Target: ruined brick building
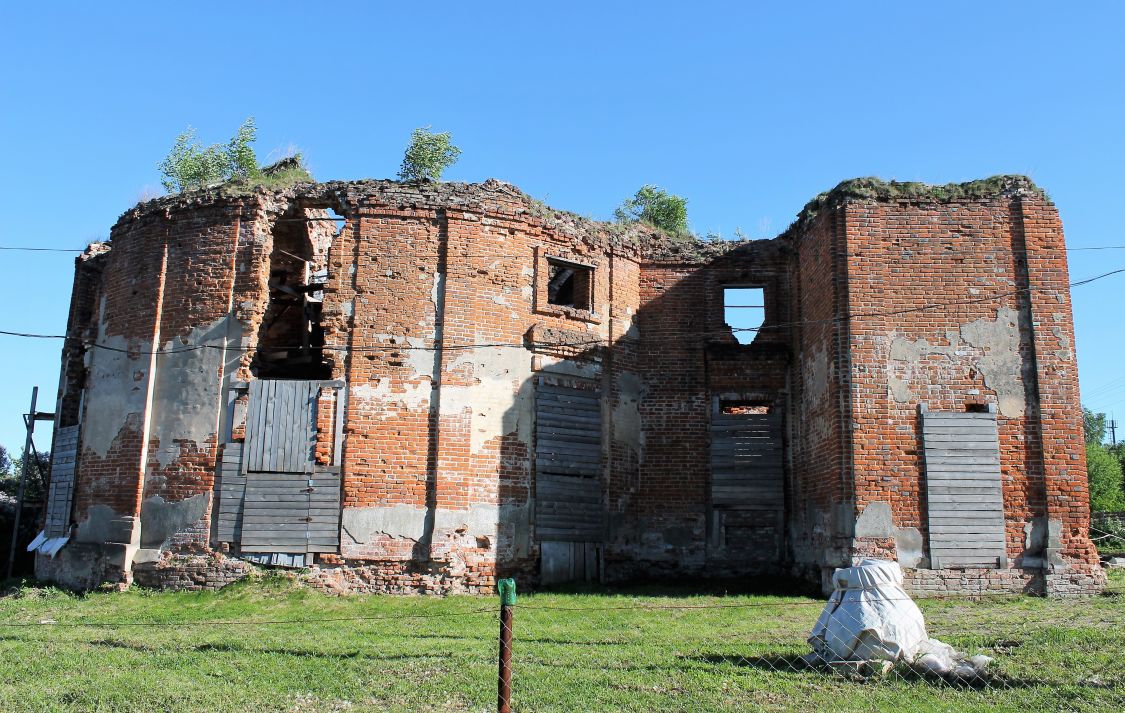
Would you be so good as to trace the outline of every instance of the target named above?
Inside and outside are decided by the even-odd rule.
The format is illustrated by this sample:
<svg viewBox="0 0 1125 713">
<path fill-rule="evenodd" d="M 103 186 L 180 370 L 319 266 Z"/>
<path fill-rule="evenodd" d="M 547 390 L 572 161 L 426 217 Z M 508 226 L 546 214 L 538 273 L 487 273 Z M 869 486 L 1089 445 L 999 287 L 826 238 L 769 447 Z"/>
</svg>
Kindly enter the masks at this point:
<svg viewBox="0 0 1125 713">
<path fill-rule="evenodd" d="M 37 576 L 77 588 L 109 582 L 178 587 L 216 586 L 244 575 L 252 563 L 302 567 L 306 580 L 333 591 L 488 592 L 497 576 L 516 576 L 526 585 L 698 574 L 718 577 L 789 571 L 817 580 L 865 555 L 901 562 L 913 591 L 1035 591 L 1061 594 L 1096 591 L 1104 581 L 1087 531 L 1088 501 L 1066 256 L 1060 220 L 1050 199 L 1023 177 L 1001 177 L 945 187 L 852 180 L 813 200 L 777 239 L 727 243 L 668 237 L 640 226 L 604 224 L 549 209 L 506 183 L 404 185 L 388 181 L 329 182 L 266 191 L 215 189 L 143 202 L 120 217 L 107 244 L 94 244 L 78 259 L 62 366 L 49 513 L 37 542 Z M 747 332 L 731 329 L 740 308 L 752 319 Z"/>
</svg>

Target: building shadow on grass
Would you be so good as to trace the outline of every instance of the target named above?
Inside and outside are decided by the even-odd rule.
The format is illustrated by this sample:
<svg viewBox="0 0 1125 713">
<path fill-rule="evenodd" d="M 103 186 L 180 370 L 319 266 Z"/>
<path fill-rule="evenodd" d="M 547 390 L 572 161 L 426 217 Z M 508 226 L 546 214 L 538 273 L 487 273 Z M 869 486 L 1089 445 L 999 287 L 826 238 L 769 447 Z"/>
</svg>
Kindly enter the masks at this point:
<svg viewBox="0 0 1125 713">
<path fill-rule="evenodd" d="M 696 596 L 768 596 L 814 598 L 821 604 L 825 598 L 817 585 L 796 577 L 773 575 L 769 576 L 729 578 L 696 578 L 636 580 L 617 584 L 575 583 L 536 588 L 541 593 L 574 594 L 595 594 L 601 596 L 636 596 L 677 598 Z"/>
</svg>

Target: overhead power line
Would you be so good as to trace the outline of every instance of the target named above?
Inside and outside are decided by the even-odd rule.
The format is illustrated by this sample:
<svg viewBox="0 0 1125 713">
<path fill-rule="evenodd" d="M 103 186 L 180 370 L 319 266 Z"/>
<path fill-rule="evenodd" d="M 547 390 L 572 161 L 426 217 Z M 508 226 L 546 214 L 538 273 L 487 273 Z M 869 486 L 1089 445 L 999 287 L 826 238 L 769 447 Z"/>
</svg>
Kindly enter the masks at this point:
<svg viewBox="0 0 1125 713">
<path fill-rule="evenodd" d="M 0 246 L 0 251 L 54 252 L 71 253 L 83 253 L 84 249 L 49 248 L 16 246 Z M 1067 247 L 1067 252 L 1099 250 L 1114 250 L 1125 249 L 1125 245 L 1106 245 L 1100 246 Z M 528 253 L 518 254 L 450 254 L 449 257 L 502 257 L 507 258 L 528 257 Z M 409 257 L 432 258 L 444 257 L 442 255 L 405 253 L 401 255 L 397 254 L 388 256 L 398 257 L 405 256 Z"/>
<path fill-rule="evenodd" d="M 754 332 L 775 330 L 787 327 L 834 323 L 866 318 L 896 316 L 939 309 L 995 301 L 1041 288 L 1023 288 L 1017 290 L 975 298 L 928 304 L 923 306 L 888 311 L 856 313 L 816 320 L 804 320 L 776 323 L 754 328 L 732 328 L 731 332 Z M 56 339 L 76 341 L 86 347 L 121 353 L 141 355 L 186 353 L 206 349 L 248 353 L 258 351 L 308 348 L 301 345 L 243 347 L 224 344 L 199 344 L 170 349 L 140 350 L 82 341 L 66 335 L 31 333 L 0 330 L 0 335 L 38 339 Z M 379 352 L 455 350 L 482 348 L 527 348 L 527 341 L 460 344 L 447 344 L 435 339 L 431 346 L 392 343 L 373 346 L 358 346 L 343 344 L 326 344 L 314 349 L 349 352 Z M 548 348 L 585 347 L 607 344 L 610 340 L 598 338 L 572 342 L 536 342 L 531 345 Z M 703 338 L 716 336 L 716 330 L 700 332 L 664 332 L 654 330 L 656 340 L 666 340 L 670 337 Z M 1114 275 L 1125 273 L 1125 267 L 1071 283 L 1070 287 L 1083 286 Z M 619 343 L 642 343 L 641 339 L 621 337 Z M 404 335 L 396 338 L 405 339 L 409 337 Z"/>
</svg>

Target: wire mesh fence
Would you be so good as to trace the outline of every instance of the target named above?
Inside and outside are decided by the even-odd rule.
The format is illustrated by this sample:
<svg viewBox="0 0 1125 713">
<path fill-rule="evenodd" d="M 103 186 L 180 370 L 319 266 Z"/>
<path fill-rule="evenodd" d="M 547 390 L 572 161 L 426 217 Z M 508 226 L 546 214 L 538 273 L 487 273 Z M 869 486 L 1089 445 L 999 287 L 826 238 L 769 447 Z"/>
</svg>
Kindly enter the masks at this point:
<svg viewBox="0 0 1125 713">
<path fill-rule="evenodd" d="M 510 608 L 510 706 L 513 711 L 699 711 L 912 710 L 1125 711 L 1125 597 L 1118 593 L 1074 601 L 1012 596 L 920 600 L 929 635 L 967 654 L 993 659 L 981 672 L 941 675 L 916 663 L 813 658 L 808 637 L 826 604 L 822 599 L 788 596 L 690 594 L 684 589 L 648 589 L 626 593 L 522 595 Z M 477 598 L 381 597 L 330 599 L 314 593 L 249 593 L 234 597 L 139 595 L 116 599 L 0 600 L 0 710 L 291 710 L 498 711 L 502 622 L 500 601 Z"/>
</svg>

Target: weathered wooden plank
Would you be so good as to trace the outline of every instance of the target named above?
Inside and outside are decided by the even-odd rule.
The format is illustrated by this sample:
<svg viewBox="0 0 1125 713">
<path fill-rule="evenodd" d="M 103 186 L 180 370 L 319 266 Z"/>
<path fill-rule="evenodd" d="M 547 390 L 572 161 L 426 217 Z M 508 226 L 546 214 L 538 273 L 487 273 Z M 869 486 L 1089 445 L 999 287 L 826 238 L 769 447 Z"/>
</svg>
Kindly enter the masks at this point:
<svg viewBox="0 0 1125 713">
<path fill-rule="evenodd" d="M 979 504 L 998 505 L 1002 510 L 1002 502 L 996 492 L 989 492 L 987 493 L 964 493 L 942 494 L 933 493 L 928 495 L 929 502 L 934 503 L 947 503 L 955 505 L 972 504 Z"/>
<path fill-rule="evenodd" d="M 985 475 L 999 476 L 1000 468 L 998 464 L 983 465 L 971 464 L 956 464 L 940 463 L 936 464 L 926 463 L 927 476 L 933 479 L 950 478 L 960 475 L 985 480 Z"/>
<path fill-rule="evenodd" d="M 591 525 L 561 526 L 553 525 L 549 527 L 537 525 L 536 530 L 541 540 L 562 540 L 575 539 L 589 541 L 596 541 L 602 538 L 605 529 L 603 525 Z"/>
<path fill-rule="evenodd" d="M 309 391 L 306 412 L 306 436 L 304 440 L 304 447 L 303 456 L 305 467 L 303 472 L 310 473 L 315 470 L 315 451 L 317 412 L 319 405 L 320 386 L 313 382 L 309 382 Z"/>
<path fill-rule="evenodd" d="M 998 447 L 994 444 L 989 448 L 980 448 L 970 449 L 958 447 L 942 448 L 926 448 L 924 453 L 927 461 L 943 458 L 975 458 L 981 462 L 990 463 L 997 462 L 999 458 Z M 955 444 L 944 444 L 953 446 Z"/>
<path fill-rule="evenodd" d="M 539 425 L 536 430 L 537 441 L 572 443 L 601 444 L 601 430 L 588 428 L 572 429 L 553 427 Z"/>
<path fill-rule="evenodd" d="M 564 500 L 568 502 L 572 500 L 583 498 L 593 498 L 595 502 L 600 502 L 602 495 L 602 486 L 595 481 L 594 486 L 586 488 L 560 487 L 556 485 L 538 484 L 535 488 L 535 493 L 541 498 Z"/>
<path fill-rule="evenodd" d="M 590 427 L 601 427 L 602 419 L 601 414 L 590 413 L 588 414 L 573 412 L 568 412 L 564 414 L 554 412 L 547 414 L 540 414 L 537 418 L 540 425 L 547 426 L 557 426 L 563 428 Z"/>
<path fill-rule="evenodd" d="M 570 395 L 592 395 L 593 398 L 600 398 L 600 390 L 551 384 L 541 381 L 536 386 L 537 393 L 556 394 L 565 396 Z"/>
<path fill-rule="evenodd" d="M 602 455 L 600 451 L 592 452 L 573 452 L 559 453 L 548 451 L 537 451 L 537 461 L 542 461 L 548 463 L 557 463 L 565 465 L 573 463 L 575 464 L 582 463 L 596 464 L 600 463 L 602 459 Z"/>
<path fill-rule="evenodd" d="M 602 399 L 596 397 L 583 394 L 553 394 L 549 391 L 539 391 L 535 398 L 535 402 L 539 407 L 556 408 L 566 408 L 575 407 L 602 410 Z"/>
<path fill-rule="evenodd" d="M 571 441 L 552 438 L 541 438 L 536 441 L 537 448 L 552 449 L 556 449 L 564 451 L 568 451 L 572 450 L 594 452 L 600 453 L 602 449 L 601 442 L 581 441 Z"/>
<path fill-rule="evenodd" d="M 600 445 L 590 444 L 568 444 L 546 443 L 548 444 L 538 443 L 537 453 L 545 457 L 564 458 L 570 455 L 584 456 L 591 459 L 600 460 L 602 453 L 602 449 Z"/>
<path fill-rule="evenodd" d="M 975 446 L 982 445 L 994 445 L 995 443 L 991 436 L 991 431 L 981 430 L 980 436 L 976 438 L 968 437 L 964 434 L 948 434 L 932 432 L 931 429 L 924 429 L 926 445 L 931 445 L 935 444 L 944 447 L 940 444 L 958 443 L 956 444 L 967 443 Z"/>
<path fill-rule="evenodd" d="M 984 536 L 995 535 L 1005 535 L 1005 529 L 1003 525 L 987 524 L 961 525 L 938 524 L 930 523 L 930 532 L 939 531 L 950 534 L 972 534 Z"/>
<path fill-rule="evenodd" d="M 987 413 L 964 411 L 966 412 L 942 411 L 930 411 L 923 414 L 923 419 L 925 423 L 930 423 L 953 422 L 960 423 L 987 422 L 996 423 L 996 415 L 992 413 Z"/>
</svg>

